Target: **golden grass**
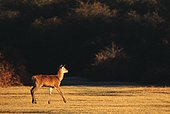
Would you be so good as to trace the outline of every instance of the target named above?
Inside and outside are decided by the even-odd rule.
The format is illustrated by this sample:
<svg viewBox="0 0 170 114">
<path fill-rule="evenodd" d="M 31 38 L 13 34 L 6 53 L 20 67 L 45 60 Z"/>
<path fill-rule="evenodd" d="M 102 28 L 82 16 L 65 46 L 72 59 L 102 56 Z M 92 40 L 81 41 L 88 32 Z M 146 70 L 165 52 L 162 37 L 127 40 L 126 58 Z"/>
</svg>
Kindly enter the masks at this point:
<svg viewBox="0 0 170 114">
<path fill-rule="evenodd" d="M 170 114 L 170 87 L 146 87 L 124 86 L 115 86 L 110 87 L 92 86 L 62 86 L 61 88 L 68 103 L 64 103 L 59 95 L 55 89 L 51 97 L 51 99 L 48 94 L 49 90 L 46 88 L 42 88 L 38 90 L 36 96 L 37 100 L 37 104 L 31 104 L 31 98 L 30 91 L 31 87 L 22 86 L 20 87 L 16 87 L 0 88 L 0 113 L 47 113 L 76 114 L 84 113 L 95 114 Z M 52 101 L 50 105 L 47 102 L 50 98 Z"/>
</svg>

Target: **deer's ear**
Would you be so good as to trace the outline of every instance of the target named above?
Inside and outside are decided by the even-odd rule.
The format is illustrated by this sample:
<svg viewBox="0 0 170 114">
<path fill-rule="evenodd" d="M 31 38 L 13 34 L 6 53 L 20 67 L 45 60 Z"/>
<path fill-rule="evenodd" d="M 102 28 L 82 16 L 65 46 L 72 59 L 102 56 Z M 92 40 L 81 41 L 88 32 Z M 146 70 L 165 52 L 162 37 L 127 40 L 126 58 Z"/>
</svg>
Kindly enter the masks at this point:
<svg viewBox="0 0 170 114">
<path fill-rule="evenodd" d="M 61 63 L 60 68 L 64 66 L 62 65 Z"/>
<path fill-rule="evenodd" d="M 67 65 L 65 64 L 62 66 L 65 67 Z"/>
</svg>

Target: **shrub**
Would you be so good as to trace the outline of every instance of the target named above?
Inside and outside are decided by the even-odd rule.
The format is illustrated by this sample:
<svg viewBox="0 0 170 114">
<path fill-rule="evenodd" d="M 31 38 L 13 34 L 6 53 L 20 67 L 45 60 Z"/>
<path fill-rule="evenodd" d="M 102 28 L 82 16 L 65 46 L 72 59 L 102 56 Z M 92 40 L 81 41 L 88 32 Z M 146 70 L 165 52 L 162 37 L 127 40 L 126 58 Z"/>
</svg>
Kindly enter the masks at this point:
<svg viewBox="0 0 170 114">
<path fill-rule="evenodd" d="M 15 73 L 15 69 L 13 65 L 9 63 L 5 60 L 3 55 L 2 54 L 1 52 L 0 55 L 0 86 L 6 86 L 17 85 L 21 85 L 21 80 L 18 74 Z"/>
<path fill-rule="evenodd" d="M 42 6 L 51 4 L 57 2 L 59 0 L 31 0 L 30 2 L 35 5 L 39 7 L 43 7 Z M 27 0 L 27 2 L 28 2 L 28 1 Z"/>
<path fill-rule="evenodd" d="M 102 3 L 96 1 L 92 3 L 88 3 L 88 2 L 85 3 L 80 1 L 80 5 L 79 7 L 74 9 L 74 11 L 78 16 L 90 19 L 93 19 L 97 17 L 97 18 L 101 17 L 100 18 L 112 17 L 116 15 L 116 10 L 112 10 L 109 8 L 110 7 Z"/>
<path fill-rule="evenodd" d="M 95 80 L 117 80 L 122 81 L 128 79 L 127 75 L 128 69 L 129 68 L 127 62 L 128 59 L 125 53 L 122 48 L 119 48 L 116 44 L 112 43 L 110 47 L 109 46 L 102 50 L 97 53 L 96 54 L 94 59 L 94 63 L 85 71 L 85 75 L 89 77 L 90 79 Z"/>
<path fill-rule="evenodd" d="M 42 17 L 35 19 L 35 21 L 33 23 L 34 26 L 42 26 L 55 25 L 61 24 L 61 19 L 60 19 L 56 16 L 54 17 L 48 18 L 46 19 Z"/>
<path fill-rule="evenodd" d="M 18 11 L 6 10 L 8 11 L 0 11 L 0 20 L 7 20 L 5 19 L 11 20 L 17 18 L 20 14 L 20 12 Z"/>
<path fill-rule="evenodd" d="M 21 55 L 17 49 L 11 48 L 7 48 L 7 46 L 5 50 L 4 48 L 0 53 L 0 86 L 9 86 L 22 85 L 26 85 L 30 84 L 30 75 L 27 70 L 27 68 L 24 61 L 23 57 L 21 57 Z"/>
<path fill-rule="evenodd" d="M 62 24 L 62 23 L 61 19 L 56 16 L 49 18 L 46 19 L 42 17 L 35 19 L 32 24 L 33 29 L 43 31 L 50 30 L 54 30 L 54 28 L 55 28 Z"/>
<path fill-rule="evenodd" d="M 125 56 L 123 52 L 122 53 L 123 48 L 119 48 L 118 46 L 113 43 L 112 42 L 111 47 L 107 47 L 104 49 L 100 51 L 96 54 L 95 55 L 95 63 L 93 65 L 103 64 L 104 62 L 114 60 L 116 58 L 126 57 Z"/>
<path fill-rule="evenodd" d="M 156 27 L 161 24 L 165 22 L 165 20 L 157 13 L 159 12 L 151 12 L 153 13 L 148 12 L 148 13 L 144 15 L 144 19 L 147 23 L 149 26 L 149 24 L 153 26 L 154 27 Z"/>
</svg>

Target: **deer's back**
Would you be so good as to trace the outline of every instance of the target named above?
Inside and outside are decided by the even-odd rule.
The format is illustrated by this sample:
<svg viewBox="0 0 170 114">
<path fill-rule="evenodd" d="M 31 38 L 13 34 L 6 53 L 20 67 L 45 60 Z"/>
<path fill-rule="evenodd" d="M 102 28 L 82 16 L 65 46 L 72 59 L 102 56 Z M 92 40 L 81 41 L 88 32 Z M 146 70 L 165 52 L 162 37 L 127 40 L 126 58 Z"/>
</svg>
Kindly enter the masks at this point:
<svg viewBox="0 0 170 114">
<path fill-rule="evenodd" d="M 36 84 L 38 84 L 42 86 L 48 86 L 52 87 L 56 86 L 60 84 L 60 82 L 56 75 L 36 75 L 32 77 Z"/>
</svg>

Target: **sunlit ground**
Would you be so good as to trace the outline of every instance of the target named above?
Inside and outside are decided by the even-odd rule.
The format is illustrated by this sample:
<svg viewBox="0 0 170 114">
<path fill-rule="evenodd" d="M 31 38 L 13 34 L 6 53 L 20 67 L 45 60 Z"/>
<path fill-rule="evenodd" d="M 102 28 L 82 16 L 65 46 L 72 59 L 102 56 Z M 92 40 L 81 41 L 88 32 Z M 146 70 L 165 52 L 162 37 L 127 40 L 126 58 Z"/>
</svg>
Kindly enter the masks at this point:
<svg viewBox="0 0 170 114">
<path fill-rule="evenodd" d="M 37 100 L 37 104 L 31 104 L 30 86 L 22 86 L 20 87 L 16 87 L 0 88 L 0 100 L 1 98 L 0 107 L 0 113 L 62 113 L 60 114 L 70 113 L 74 114 L 85 113 L 94 114 L 92 113 L 101 114 L 170 114 L 170 87 L 147 87 L 125 86 L 62 86 L 61 88 L 64 95 L 67 100 L 67 103 L 64 103 L 59 95 L 55 89 L 51 97 L 50 97 L 48 93 L 49 92 L 48 88 L 42 88 L 38 90 L 36 96 Z M 51 98 L 51 105 L 47 102 Z"/>
</svg>

